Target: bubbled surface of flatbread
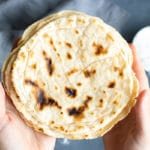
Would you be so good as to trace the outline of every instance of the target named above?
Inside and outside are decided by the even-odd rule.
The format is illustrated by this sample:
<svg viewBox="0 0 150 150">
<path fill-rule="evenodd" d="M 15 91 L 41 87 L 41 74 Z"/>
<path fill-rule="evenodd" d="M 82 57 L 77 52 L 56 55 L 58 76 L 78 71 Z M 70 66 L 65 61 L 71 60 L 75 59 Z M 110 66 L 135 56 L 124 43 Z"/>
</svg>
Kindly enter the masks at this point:
<svg viewBox="0 0 150 150">
<path fill-rule="evenodd" d="M 34 24 L 30 27 L 22 39 L 22 43 L 18 46 L 5 65 L 3 73 L 4 84 L 8 93 L 17 109 L 22 115 L 28 124 L 36 129 L 41 131 L 49 135 L 57 137 L 64 137 L 72 139 L 89 139 L 98 137 L 103 135 L 128 114 L 135 103 L 135 98 L 138 92 L 138 84 L 132 69 L 132 55 L 127 43 L 123 39 L 118 32 L 108 25 L 104 23 L 101 19 L 77 12 L 66 11 L 66 12 L 57 13 L 55 17 L 49 17 Z M 34 32 L 31 32 L 34 26 L 36 28 Z"/>
</svg>

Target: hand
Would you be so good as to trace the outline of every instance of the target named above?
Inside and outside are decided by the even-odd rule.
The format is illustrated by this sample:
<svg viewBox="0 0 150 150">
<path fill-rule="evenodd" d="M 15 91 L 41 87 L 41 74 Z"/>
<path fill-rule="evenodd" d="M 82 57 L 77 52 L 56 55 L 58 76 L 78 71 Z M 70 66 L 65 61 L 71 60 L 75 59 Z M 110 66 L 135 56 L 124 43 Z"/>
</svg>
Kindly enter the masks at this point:
<svg viewBox="0 0 150 150">
<path fill-rule="evenodd" d="M 141 64 L 137 53 L 133 45 L 131 44 L 130 46 L 132 50 L 134 59 L 133 68 L 134 71 L 138 80 L 139 80 L 140 89 L 139 90 L 139 94 L 136 105 L 125 119 L 121 121 L 110 131 L 103 137 L 104 142 L 105 150 L 150 150 L 150 125 L 149 127 L 150 121 L 150 92 L 147 78 L 143 68 Z"/>
<path fill-rule="evenodd" d="M 53 150 L 54 148 L 55 142 L 55 138 L 47 136 L 32 130 L 32 129 L 25 124 L 23 120 L 19 117 L 18 113 L 15 108 L 12 104 L 11 101 L 5 94 L 2 86 L 0 82 L 0 150 Z"/>
</svg>

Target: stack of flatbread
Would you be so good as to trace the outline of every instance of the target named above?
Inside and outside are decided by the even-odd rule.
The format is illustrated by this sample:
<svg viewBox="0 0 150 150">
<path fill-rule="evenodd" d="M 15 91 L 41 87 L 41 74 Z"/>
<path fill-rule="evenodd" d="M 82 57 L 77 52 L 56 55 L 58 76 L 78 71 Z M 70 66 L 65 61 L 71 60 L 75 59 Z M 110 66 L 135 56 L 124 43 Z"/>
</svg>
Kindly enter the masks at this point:
<svg viewBox="0 0 150 150">
<path fill-rule="evenodd" d="M 3 66 L 3 72 L 2 76 L 3 84 L 8 95 L 9 95 L 18 111 L 24 119 L 27 124 L 36 130 L 57 138 L 82 139 L 90 139 L 102 136 L 114 126 L 119 121 L 126 117 L 135 103 L 138 92 L 138 83 L 132 70 L 132 64 L 133 60 L 132 53 L 127 43 L 115 29 L 104 23 L 101 19 L 78 12 L 72 11 L 63 11 L 45 18 L 36 22 L 27 28 L 23 34 L 17 45 L 13 50 Z"/>
</svg>

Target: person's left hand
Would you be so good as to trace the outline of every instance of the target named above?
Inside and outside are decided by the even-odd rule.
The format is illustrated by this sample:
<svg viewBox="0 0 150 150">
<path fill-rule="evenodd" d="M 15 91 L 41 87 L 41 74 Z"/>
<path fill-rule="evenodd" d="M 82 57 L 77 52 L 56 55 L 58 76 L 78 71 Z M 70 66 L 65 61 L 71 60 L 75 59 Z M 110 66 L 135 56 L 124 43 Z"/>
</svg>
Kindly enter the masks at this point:
<svg viewBox="0 0 150 150">
<path fill-rule="evenodd" d="M 12 104 L 10 99 L 6 96 L 2 86 L 0 82 L 0 150 L 53 150 L 55 145 L 55 138 L 44 135 L 33 130 L 25 124 L 23 120 L 20 117 L 14 106 Z"/>
<path fill-rule="evenodd" d="M 128 116 L 113 127 L 109 132 L 105 134 L 103 138 L 104 142 L 105 150 L 150 150 L 150 126 L 149 128 L 150 120 L 150 116 L 149 118 L 150 110 L 150 91 L 147 77 L 146 76 L 144 69 L 141 63 L 137 53 L 133 45 L 130 45 L 131 49 L 132 49 L 134 61 L 133 64 L 133 69 L 137 78 L 139 82 L 139 95 L 137 99 L 137 102 L 135 106 L 128 115 Z"/>
</svg>

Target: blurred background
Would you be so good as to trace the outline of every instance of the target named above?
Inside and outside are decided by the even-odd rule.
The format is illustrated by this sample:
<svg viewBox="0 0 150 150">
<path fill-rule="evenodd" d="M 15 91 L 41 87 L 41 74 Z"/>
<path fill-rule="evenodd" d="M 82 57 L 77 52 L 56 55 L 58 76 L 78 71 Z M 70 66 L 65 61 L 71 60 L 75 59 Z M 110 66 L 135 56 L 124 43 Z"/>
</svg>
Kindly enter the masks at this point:
<svg viewBox="0 0 150 150">
<path fill-rule="evenodd" d="M 150 0 L 91 0 L 31 0 L 0 0 L 0 69 L 3 62 L 10 51 L 13 43 L 17 37 L 21 35 L 25 28 L 31 24 L 35 21 L 57 11 L 69 9 L 70 10 L 78 10 L 95 16 L 100 17 L 107 23 L 111 25 L 118 30 L 127 41 L 131 42 L 134 36 L 138 30 L 146 26 L 150 26 Z M 58 139 L 56 145 L 55 150 L 84 150 L 82 149 L 91 150 L 104 150 L 102 140 L 100 138 L 92 140 L 84 140 L 74 141 L 63 139 Z M 149 75 L 148 71 L 147 73 L 148 77 Z"/>
</svg>

